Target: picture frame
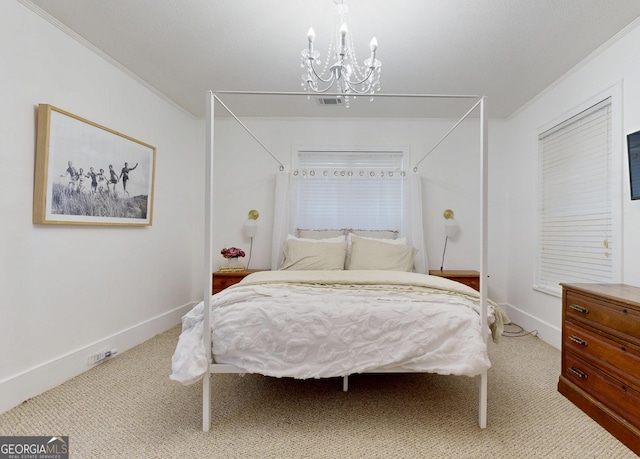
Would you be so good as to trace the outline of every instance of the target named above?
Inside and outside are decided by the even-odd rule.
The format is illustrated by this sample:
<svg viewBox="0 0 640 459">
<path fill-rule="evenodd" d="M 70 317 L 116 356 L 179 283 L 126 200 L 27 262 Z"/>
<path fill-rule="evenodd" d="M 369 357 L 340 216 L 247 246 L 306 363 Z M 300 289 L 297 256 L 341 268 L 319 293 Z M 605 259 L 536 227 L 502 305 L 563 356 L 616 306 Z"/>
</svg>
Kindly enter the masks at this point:
<svg viewBox="0 0 640 459">
<path fill-rule="evenodd" d="M 636 200 L 640 199 L 640 131 L 638 131 L 627 135 L 627 142 L 629 166 L 630 190 L 631 200 Z"/>
<path fill-rule="evenodd" d="M 48 104 L 40 104 L 38 108 L 34 192 L 33 223 L 40 224 L 135 226 L 151 226 L 153 219 L 153 202 L 155 171 L 156 148 L 150 145 Z"/>
</svg>

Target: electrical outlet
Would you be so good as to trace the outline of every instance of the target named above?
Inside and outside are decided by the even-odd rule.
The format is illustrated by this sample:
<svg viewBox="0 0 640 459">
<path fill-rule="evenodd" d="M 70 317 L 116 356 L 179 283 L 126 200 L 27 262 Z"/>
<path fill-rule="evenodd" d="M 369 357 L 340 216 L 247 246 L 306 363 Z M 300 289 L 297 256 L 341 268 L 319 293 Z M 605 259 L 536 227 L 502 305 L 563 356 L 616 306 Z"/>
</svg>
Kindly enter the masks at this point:
<svg viewBox="0 0 640 459">
<path fill-rule="evenodd" d="M 111 357 L 117 353 L 117 349 L 113 349 L 111 350 L 103 351 L 96 354 L 90 355 L 88 358 L 87 365 L 91 366 L 103 361 L 108 358 Z"/>
</svg>

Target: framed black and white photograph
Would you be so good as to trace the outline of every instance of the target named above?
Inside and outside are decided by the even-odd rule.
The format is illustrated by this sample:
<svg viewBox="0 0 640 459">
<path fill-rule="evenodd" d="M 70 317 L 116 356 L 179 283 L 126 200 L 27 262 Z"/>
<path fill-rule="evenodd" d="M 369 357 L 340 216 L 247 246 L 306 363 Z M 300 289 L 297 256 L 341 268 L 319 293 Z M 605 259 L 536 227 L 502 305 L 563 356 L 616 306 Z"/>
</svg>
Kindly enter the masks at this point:
<svg viewBox="0 0 640 459">
<path fill-rule="evenodd" d="M 148 226 L 152 224 L 155 163 L 156 148 L 147 144 L 47 104 L 39 104 L 38 116 L 33 223 L 45 224 L 108 225 L 129 226 Z"/>
</svg>

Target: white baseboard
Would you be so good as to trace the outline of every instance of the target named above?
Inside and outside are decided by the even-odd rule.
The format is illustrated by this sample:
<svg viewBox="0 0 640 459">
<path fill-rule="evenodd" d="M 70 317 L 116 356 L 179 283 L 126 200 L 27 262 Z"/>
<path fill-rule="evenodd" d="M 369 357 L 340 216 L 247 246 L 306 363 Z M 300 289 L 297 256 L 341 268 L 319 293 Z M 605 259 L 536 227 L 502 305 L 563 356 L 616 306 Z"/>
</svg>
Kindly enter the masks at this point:
<svg viewBox="0 0 640 459">
<path fill-rule="evenodd" d="M 501 306 L 510 318 L 512 322 L 522 327 L 528 332 L 535 330 L 537 331 L 537 336 L 547 343 L 560 350 L 562 335 L 561 329 L 527 313 L 509 304 L 501 304 Z"/>
<path fill-rule="evenodd" d="M 5 412 L 25 401 L 50 389 L 92 368 L 87 362 L 88 356 L 105 350 L 116 349 L 121 353 L 179 324 L 182 316 L 192 308 L 195 303 L 189 303 L 162 314 L 83 347 L 75 350 L 0 381 L 0 414 Z"/>
</svg>

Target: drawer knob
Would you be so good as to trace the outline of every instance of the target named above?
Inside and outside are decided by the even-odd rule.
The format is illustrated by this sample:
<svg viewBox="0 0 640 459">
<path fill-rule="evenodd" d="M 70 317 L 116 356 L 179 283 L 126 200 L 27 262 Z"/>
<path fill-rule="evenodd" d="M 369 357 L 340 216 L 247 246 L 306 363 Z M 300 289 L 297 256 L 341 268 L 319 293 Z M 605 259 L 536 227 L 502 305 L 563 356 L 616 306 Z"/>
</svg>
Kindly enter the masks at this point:
<svg viewBox="0 0 640 459">
<path fill-rule="evenodd" d="M 574 367 L 570 367 L 569 370 L 576 375 L 582 379 L 587 379 L 587 374 L 580 370 Z"/>
<path fill-rule="evenodd" d="M 568 337 L 570 338 L 569 339 L 574 342 L 583 346 L 587 346 L 587 342 L 584 340 L 580 338 L 575 336 L 576 335 L 572 335 Z"/>
<path fill-rule="evenodd" d="M 575 304 L 571 304 L 573 305 L 568 306 L 572 309 L 576 311 L 584 314 L 588 314 L 589 312 L 590 311 L 586 308 L 579 306 Z"/>
</svg>

